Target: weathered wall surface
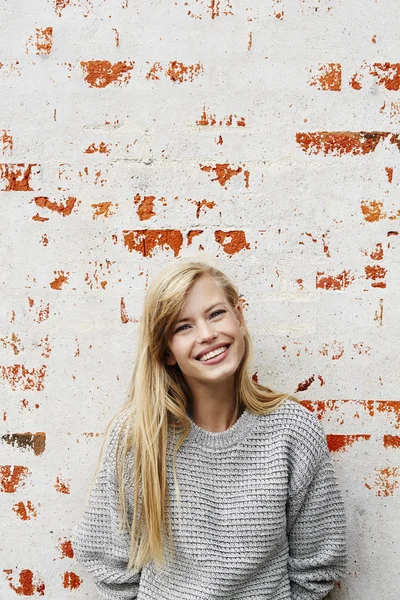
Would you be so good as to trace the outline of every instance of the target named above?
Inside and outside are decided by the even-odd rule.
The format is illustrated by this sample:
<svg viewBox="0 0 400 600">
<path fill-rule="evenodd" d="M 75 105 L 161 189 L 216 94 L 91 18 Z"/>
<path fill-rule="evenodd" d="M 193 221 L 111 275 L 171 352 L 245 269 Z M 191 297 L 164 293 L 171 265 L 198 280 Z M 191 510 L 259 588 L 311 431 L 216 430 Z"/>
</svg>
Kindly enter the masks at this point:
<svg viewBox="0 0 400 600">
<path fill-rule="evenodd" d="M 350 552 L 347 578 L 332 594 L 336 600 L 398 600 L 400 583 L 397 553 L 400 530 L 399 511 L 400 398 L 398 388 L 399 320 L 399 251 L 400 103 L 399 4 L 394 0 L 241 0 L 139 0 L 40 0 L 25 2 L 0 2 L 0 200 L 2 305 L 0 333 L 0 498 L 2 515 L 1 600 L 37 595 L 52 599 L 96 597 L 91 581 L 72 557 L 71 530 L 82 509 L 106 424 L 125 398 L 132 369 L 142 301 L 150 276 L 168 261 L 194 253 L 217 257 L 220 264 L 239 284 L 256 351 L 255 376 L 274 387 L 296 393 L 322 419 L 348 508 Z"/>
</svg>

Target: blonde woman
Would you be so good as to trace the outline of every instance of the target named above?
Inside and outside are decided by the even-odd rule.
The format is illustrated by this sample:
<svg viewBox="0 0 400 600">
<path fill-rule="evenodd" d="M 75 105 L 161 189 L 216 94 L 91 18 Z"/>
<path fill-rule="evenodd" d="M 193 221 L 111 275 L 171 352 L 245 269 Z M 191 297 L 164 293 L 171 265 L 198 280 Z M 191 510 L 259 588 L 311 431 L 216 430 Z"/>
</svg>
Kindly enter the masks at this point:
<svg viewBox="0 0 400 600">
<path fill-rule="evenodd" d="M 83 515 L 74 530 L 73 544 L 78 561 L 92 574 L 100 596 L 112 600 L 124 599 L 153 600 L 322 600 L 344 574 L 346 563 L 346 519 L 342 496 L 333 469 L 323 429 L 317 418 L 289 394 L 276 393 L 251 377 L 252 348 L 236 286 L 220 270 L 202 261 L 175 262 L 161 271 L 150 284 L 145 301 L 130 398 L 110 426 L 97 475 Z"/>
</svg>

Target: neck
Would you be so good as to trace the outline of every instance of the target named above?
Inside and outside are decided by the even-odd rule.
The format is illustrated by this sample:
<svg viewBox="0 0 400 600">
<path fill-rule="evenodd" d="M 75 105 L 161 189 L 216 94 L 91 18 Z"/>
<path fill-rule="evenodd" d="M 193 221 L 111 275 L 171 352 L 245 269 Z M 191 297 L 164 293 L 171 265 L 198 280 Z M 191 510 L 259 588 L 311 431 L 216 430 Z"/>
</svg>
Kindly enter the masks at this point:
<svg viewBox="0 0 400 600">
<path fill-rule="evenodd" d="M 225 431 L 231 427 L 236 421 L 240 415 L 235 397 L 234 382 L 224 382 L 212 388 L 208 386 L 196 386 L 196 389 L 191 388 L 192 398 L 190 409 L 192 420 L 200 427 L 211 432 L 218 432 Z"/>
</svg>

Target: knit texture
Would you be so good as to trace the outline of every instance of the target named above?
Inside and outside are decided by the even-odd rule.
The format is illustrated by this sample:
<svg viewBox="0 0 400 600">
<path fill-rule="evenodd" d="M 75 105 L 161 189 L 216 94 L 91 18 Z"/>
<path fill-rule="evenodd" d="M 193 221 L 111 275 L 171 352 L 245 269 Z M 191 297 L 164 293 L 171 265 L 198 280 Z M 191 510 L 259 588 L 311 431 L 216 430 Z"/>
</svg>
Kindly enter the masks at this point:
<svg viewBox="0 0 400 600">
<path fill-rule="evenodd" d="M 344 574 L 346 565 L 346 515 L 341 492 L 336 479 L 323 428 L 315 416 L 295 401 L 287 400 L 271 415 L 257 415 L 245 410 L 233 426 L 224 432 L 208 432 L 191 421 L 190 433 L 177 454 L 177 474 L 181 496 L 180 522 L 173 486 L 172 453 L 174 442 L 170 437 L 168 449 L 168 483 L 170 491 L 175 551 L 174 562 L 167 548 L 167 566 L 158 572 L 151 561 L 138 573 L 126 570 L 129 548 L 129 534 L 120 532 L 118 526 L 118 487 L 115 469 L 116 444 L 123 416 L 118 419 L 110 432 L 102 465 L 89 497 L 84 513 L 74 530 L 73 545 L 77 559 L 93 577 L 100 596 L 112 600 L 124 599 L 153 600 L 322 600 Z M 128 507 L 132 515 L 133 488 L 130 477 L 133 465 L 129 464 L 126 477 Z"/>
</svg>

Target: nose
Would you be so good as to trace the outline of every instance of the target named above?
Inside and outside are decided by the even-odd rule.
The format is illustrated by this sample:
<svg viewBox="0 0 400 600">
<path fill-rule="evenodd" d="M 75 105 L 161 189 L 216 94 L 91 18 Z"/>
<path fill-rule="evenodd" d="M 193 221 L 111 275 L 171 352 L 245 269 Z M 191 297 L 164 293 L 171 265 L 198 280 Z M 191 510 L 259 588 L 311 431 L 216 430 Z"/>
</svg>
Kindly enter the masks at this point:
<svg viewBox="0 0 400 600">
<path fill-rule="evenodd" d="M 215 338 L 217 335 L 212 324 L 213 323 L 207 323 L 206 321 L 201 323 L 198 325 L 197 334 L 198 332 L 197 339 L 198 343 L 207 342 L 208 342 Z"/>
</svg>

